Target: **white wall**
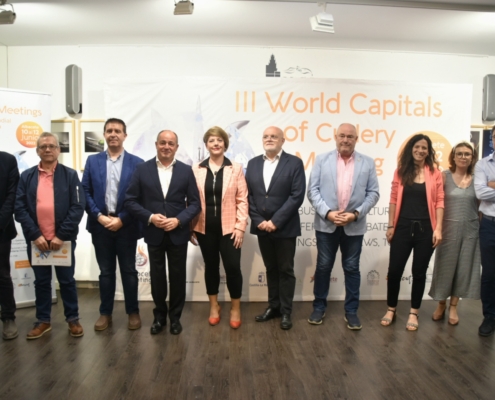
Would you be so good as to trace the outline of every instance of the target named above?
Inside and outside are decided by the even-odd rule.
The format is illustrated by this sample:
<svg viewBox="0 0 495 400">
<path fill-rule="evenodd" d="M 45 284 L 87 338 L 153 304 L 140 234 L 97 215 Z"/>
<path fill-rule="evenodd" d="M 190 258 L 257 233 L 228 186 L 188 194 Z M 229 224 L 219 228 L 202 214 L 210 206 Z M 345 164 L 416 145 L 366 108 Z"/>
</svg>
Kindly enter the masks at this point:
<svg viewBox="0 0 495 400">
<path fill-rule="evenodd" d="M 65 66 L 75 63 L 83 69 L 83 119 L 105 118 L 103 87 L 105 81 L 112 78 L 142 79 L 159 77 L 182 76 L 263 77 L 265 73 L 265 66 L 269 61 L 271 54 L 275 55 L 279 72 L 283 72 L 292 67 L 310 68 L 315 78 L 331 78 L 442 83 L 467 83 L 473 85 L 472 124 L 482 124 L 481 113 L 482 79 L 486 74 L 495 73 L 495 57 L 481 57 L 449 55 L 389 52 L 332 50 L 292 48 L 219 47 L 209 46 L 142 46 L 138 47 L 122 46 L 79 47 L 75 46 L 54 46 L 50 47 L 8 47 L 8 83 L 10 88 L 52 93 L 52 119 L 65 118 Z M 98 268 L 93 256 L 86 256 L 93 253 L 90 238 L 82 224 L 78 244 L 78 264 L 75 277 L 80 280 L 97 280 Z M 6 64 L 5 51 L 0 48 L 0 67 Z M 4 74 L 0 72 L 0 87 L 3 79 Z"/>
<path fill-rule="evenodd" d="M 1 45 L 0 46 L 0 87 L 7 87 L 8 82 L 7 77 L 7 50 L 8 50 L 7 46 Z"/>
<path fill-rule="evenodd" d="M 66 117 L 64 103 L 64 70 L 67 65 L 76 64 L 83 68 L 83 118 L 104 118 L 103 83 L 110 78 L 146 79 L 150 77 L 189 76 L 263 77 L 271 54 L 275 54 L 279 72 L 292 67 L 310 68 L 315 78 L 338 78 L 443 83 L 469 83 L 473 85 L 472 124 L 481 124 L 481 109 L 482 79 L 486 74 L 495 73 L 495 57 L 483 57 L 433 54 L 288 48 L 278 48 L 183 46 L 151 46 L 131 47 L 121 46 L 105 47 L 54 46 L 50 47 L 8 47 L 8 57 L 9 87 L 13 88 L 53 93 L 53 118 Z"/>
</svg>

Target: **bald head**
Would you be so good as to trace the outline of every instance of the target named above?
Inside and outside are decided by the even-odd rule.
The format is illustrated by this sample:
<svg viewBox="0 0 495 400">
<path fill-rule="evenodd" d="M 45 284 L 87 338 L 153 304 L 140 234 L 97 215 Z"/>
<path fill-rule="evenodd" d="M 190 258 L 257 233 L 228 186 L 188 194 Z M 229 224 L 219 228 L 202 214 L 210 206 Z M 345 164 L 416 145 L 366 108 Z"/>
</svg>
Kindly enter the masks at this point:
<svg viewBox="0 0 495 400">
<path fill-rule="evenodd" d="M 168 130 L 164 130 L 159 133 L 155 144 L 157 152 L 157 156 L 160 162 L 165 166 L 170 165 L 173 161 L 179 145 L 178 145 L 177 141 L 178 139 L 176 134 L 172 131 Z"/>
<path fill-rule="evenodd" d="M 284 135 L 283 131 L 280 128 L 273 126 L 266 128 L 262 138 L 263 142 L 263 146 L 267 157 L 273 158 L 281 151 L 283 143 L 285 142 Z"/>
<path fill-rule="evenodd" d="M 357 132 L 355 126 L 349 123 L 344 123 L 339 126 L 335 135 L 336 144 L 337 150 L 342 157 L 347 158 L 351 156 L 354 151 L 355 146 L 357 139 Z"/>
</svg>

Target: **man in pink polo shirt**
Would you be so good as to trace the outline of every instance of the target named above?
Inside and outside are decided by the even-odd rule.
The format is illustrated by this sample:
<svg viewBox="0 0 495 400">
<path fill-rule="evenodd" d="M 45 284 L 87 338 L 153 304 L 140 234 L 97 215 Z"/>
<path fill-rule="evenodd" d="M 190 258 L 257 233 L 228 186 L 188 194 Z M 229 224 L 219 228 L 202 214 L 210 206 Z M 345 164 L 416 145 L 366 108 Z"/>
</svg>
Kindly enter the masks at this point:
<svg viewBox="0 0 495 400">
<path fill-rule="evenodd" d="M 313 311 L 308 320 L 309 324 L 320 325 L 325 315 L 330 287 L 330 277 L 339 247 L 342 254 L 342 265 L 344 272 L 346 294 L 344 308 L 347 327 L 352 330 L 360 330 L 362 326 L 357 314 L 359 305 L 360 285 L 360 257 L 363 238 L 366 231 L 366 215 L 379 199 L 379 188 L 374 159 L 354 150 L 358 137 L 355 127 L 347 122 L 339 126 L 334 136 L 336 149 L 327 153 L 321 154 L 317 157 L 311 173 L 307 192 L 308 198 L 315 210 L 315 233 L 318 250 L 314 280 L 314 292 Z"/>
<path fill-rule="evenodd" d="M 58 250 L 66 240 L 71 242 L 72 262 L 70 267 L 55 266 L 56 273 L 64 308 L 64 312 L 71 336 L 78 337 L 83 336 L 83 329 L 79 322 L 78 305 L 76 286 L 74 276 L 75 261 L 74 254 L 79 223 L 83 216 L 85 205 L 85 197 L 76 171 L 57 162 L 60 151 L 57 137 L 51 133 L 45 132 L 40 135 L 37 142 L 37 153 L 41 160 L 39 164 L 25 171 L 21 175 L 18 187 L 15 208 L 15 218 L 21 225 L 27 244 L 28 257 L 31 262 L 31 241 L 42 251 Z M 32 266 L 35 276 L 36 313 L 37 321 L 31 331 L 27 335 L 27 339 L 36 339 L 51 330 L 50 313 L 51 315 L 52 290 L 51 286 L 52 274 L 52 266 Z"/>
</svg>

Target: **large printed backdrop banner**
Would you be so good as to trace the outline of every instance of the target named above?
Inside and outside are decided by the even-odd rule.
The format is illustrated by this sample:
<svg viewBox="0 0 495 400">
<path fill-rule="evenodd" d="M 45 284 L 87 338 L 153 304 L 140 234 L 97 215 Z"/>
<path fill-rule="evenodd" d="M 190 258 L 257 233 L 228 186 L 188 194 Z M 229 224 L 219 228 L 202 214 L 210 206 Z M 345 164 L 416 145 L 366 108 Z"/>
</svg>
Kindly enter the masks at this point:
<svg viewBox="0 0 495 400">
<path fill-rule="evenodd" d="M 178 159 L 191 165 L 207 157 L 202 138 L 205 131 L 215 125 L 223 127 L 230 136 L 230 145 L 226 156 L 246 166 L 249 159 L 263 152 L 261 136 L 266 127 L 274 125 L 284 130 L 286 140 L 284 150 L 300 157 L 303 161 L 308 179 L 317 154 L 335 149 L 334 134 L 340 123 L 349 122 L 356 126 L 358 135 L 357 150 L 374 158 L 380 183 L 380 200 L 368 216 L 368 229 L 364 239 L 361 260 L 361 299 L 386 299 L 386 278 L 389 250 L 385 238 L 391 182 L 400 149 L 411 135 L 422 132 L 430 136 L 443 169 L 448 167 L 448 155 L 453 144 L 461 140 L 469 140 L 472 89 L 471 85 L 455 84 L 424 84 L 397 82 L 320 79 L 294 79 L 274 78 L 252 79 L 194 78 L 180 78 L 134 81 L 112 80 L 105 84 L 105 116 L 122 118 L 128 125 L 127 149 L 147 160 L 154 157 L 156 136 L 160 130 L 171 129 L 179 135 Z M 307 199 L 300 209 L 302 234 L 297 240 L 295 271 L 297 279 L 295 300 L 312 300 L 312 282 L 317 254 L 313 225 L 314 211 Z M 266 277 L 256 238 L 247 233 L 242 251 L 242 270 L 244 279 L 243 300 L 263 301 L 267 299 Z M 203 276 L 204 265 L 199 248 L 190 245 L 187 266 L 187 300 L 207 300 Z M 145 243 L 140 243 L 136 260 L 140 278 L 140 298 L 150 299 L 148 262 Z M 344 278 L 339 255 L 332 273 L 329 299 L 340 300 L 344 298 Z M 409 262 L 404 273 L 400 298 L 410 297 L 411 273 Z M 220 297 L 226 296 L 225 276 L 222 269 Z M 427 275 L 430 283 L 433 265 L 433 258 Z"/>
<path fill-rule="evenodd" d="M 45 131 L 50 131 L 51 95 L 47 94 L 0 88 L 0 137 L 2 141 L 1 150 L 11 153 L 16 157 L 20 173 L 38 163 L 39 158 L 36 152 L 36 143 L 40 134 Z M 11 273 L 14 285 L 14 293 L 17 306 L 27 306 L 34 305 L 35 296 L 34 289 L 34 274 L 29 263 L 26 250 L 26 245 L 20 225 L 16 223 L 18 235 L 12 242 L 11 261 Z M 54 280 L 52 278 L 52 298 L 56 299 Z"/>
</svg>

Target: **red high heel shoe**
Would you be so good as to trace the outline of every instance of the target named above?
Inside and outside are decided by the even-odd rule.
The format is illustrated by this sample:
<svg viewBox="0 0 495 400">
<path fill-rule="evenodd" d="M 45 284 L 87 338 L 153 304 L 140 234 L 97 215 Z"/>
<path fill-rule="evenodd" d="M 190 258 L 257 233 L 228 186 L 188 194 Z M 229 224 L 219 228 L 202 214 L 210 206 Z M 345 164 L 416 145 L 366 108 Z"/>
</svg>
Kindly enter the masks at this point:
<svg viewBox="0 0 495 400">
<path fill-rule="evenodd" d="M 234 321 L 230 320 L 230 327 L 233 329 L 238 329 L 241 325 L 241 320 L 237 321 Z"/>
<path fill-rule="evenodd" d="M 219 316 L 217 317 L 209 317 L 208 321 L 211 326 L 214 326 L 219 324 L 221 319 L 220 312 L 221 312 L 221 308 L 220 306 L 218 310 Z"/>
</svg>

